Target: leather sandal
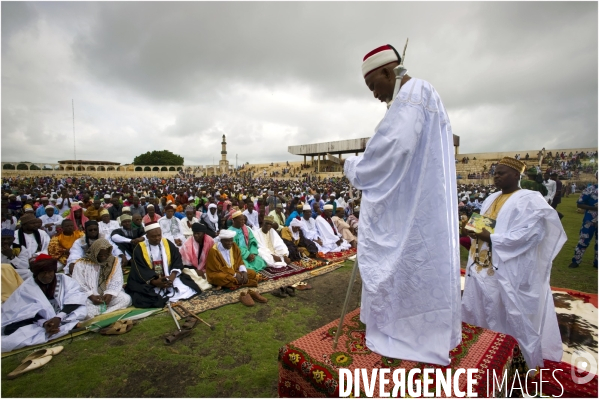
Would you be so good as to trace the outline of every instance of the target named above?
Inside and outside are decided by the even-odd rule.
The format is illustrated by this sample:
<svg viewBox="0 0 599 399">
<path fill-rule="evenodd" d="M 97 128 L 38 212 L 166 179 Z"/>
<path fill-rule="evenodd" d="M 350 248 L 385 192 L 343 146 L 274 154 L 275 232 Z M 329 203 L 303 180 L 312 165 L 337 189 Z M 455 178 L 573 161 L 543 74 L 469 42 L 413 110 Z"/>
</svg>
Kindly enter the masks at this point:
<svg viewBox="0 0 599 399">
<path fill-rule="evenodd" d="M 245 292 L 240 292 L 239 300 L 242 304 L 246 306 L 251 307 L 255 305 L 254 301 L 249 293 Z"/>
<path fill-rule="evenodd" d="M 284 298 L 288 297 L 288 295 L 286 289 L 283 287 L 279 287 L 279 288 L 272 291 L 271 293 L 272 295 L 280 298 Z"/>
<path fill-rule="evenodd" d="M 114 323 L 110 326 L 100 330 L 100 334 L 105 335 L 119 335 L 124 334 L 130 331 L 133 327 L 133 323 L 130 319 L 125 321 L 118 321 Z"/>
<path fill-rule="evenodd" d="M 255 302 L 264 303 L 268 302 L 268 299 L 264 297 L 258 292 L 254 290 L 249 290 L 248 293 Z"/>
<path fill-rule="evenodd" d="M 192 334 L 193 330 L 189 329 L 186 330 L 182 329 L 181 331 L 177 331 L 173 333 L 169 334 L 165 337 L 165 342 L 164 340 L 165 345 L 171 345 L 175 342 L 179 340 Z"/>
<path fill-rule="evenodd" d="M 312 286 L 311 286 L 305 282 L 300 282 L 298 283 L 294 284 L 290 287 L 296 288 L 294 289 L 302 291 L 304 290 L 308 290 L 312 289 Z"/>
<path fill-rule="evenodd" d="M 192 317 L 187 317 L 189 318 L 186 318 L 184 323 L 181 325 L 181 329 L 184 330 L 190 330 L 194 328 L 198 321 L 196 318 Z"/>
<path fill-rule="evenodd" d="M 49 356 L 53 356 L 58 354 L 65 348 L 62 346 L 57 346 L 45 349 L 41 349 L 33 352 L 26 357 L 20 363 L 24 363 L 30 360 L 38 359 L 44 357 Z"/>
<path fill-rule="evenodd" d="M 40 368 L 49 362 L 52 358 L 52 356 L 46 356 L 44 357 L 38 358 L 21 363 L 16 369 L 7 375 L 7 379 L 14 379 L 23 374 L 36 369 Z"/>
</svg>

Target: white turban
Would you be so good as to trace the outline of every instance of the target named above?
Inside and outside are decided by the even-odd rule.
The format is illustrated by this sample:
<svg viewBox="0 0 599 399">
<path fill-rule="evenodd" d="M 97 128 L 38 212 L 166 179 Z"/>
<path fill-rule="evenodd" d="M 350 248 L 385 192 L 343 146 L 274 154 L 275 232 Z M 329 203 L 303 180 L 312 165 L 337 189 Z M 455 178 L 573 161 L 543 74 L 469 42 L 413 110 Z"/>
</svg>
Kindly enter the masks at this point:
<svg viewBox="0 0 599 399">
<path fill-rule="evenodd" d="M 231 239 L 235 237 L 236 235 L 237 234 L 233 231 L 229 230 L 220 230 L 219 234 L 218 238 L 219 237 L 222 239 Z"/>
<path fill-rule="evenodd" d="M 290 227 L 295 227 L 293 226 L 299 227 L 303 226 L 302 225 L 301 221 L 295 218 L 293 218 L 290 223 Z"/>
<path fill-rule="evenodd" d="M 146 233 L 154 229 L 159 228 L 160 228 L 160 225 L 156 222 L 154 223 L 152 223 L 145 225 L 144 229 Z"/>
<path fill-rule="evenodd" d="M 217 208 L 217 205 L 213 203 L 211 203 L 208 207 L 208 209 L 215 208 Z"/>
</svg>

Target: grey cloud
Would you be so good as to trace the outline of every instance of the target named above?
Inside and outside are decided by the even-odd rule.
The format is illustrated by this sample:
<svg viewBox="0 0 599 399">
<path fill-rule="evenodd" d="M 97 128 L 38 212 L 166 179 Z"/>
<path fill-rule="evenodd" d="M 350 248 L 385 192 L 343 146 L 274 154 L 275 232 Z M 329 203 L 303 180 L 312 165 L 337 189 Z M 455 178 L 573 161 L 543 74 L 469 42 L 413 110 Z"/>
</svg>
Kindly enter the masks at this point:
<svg viewBox="0 0 599 399">
<path fill-rule="evenodd" d="M 510 3 L 387 2 L 379 3 L 310 3 L 188 2 L 180 3 L 138 2 L 58 3 L 2 3 L 2 158 L 25 157 L 21 138 L 26 138 L 30 154 L 46 162 L 72 157 L 71 99 L 75 97 L 78 158 L 98 159 L 108 157 L 121 162 L 131 162 L 134 156 L 150 150 L 166 148 L 184 156 L 187 162 L 207 164 L 220 155 L 220 135 L 228 135 L 230 160 L 237 153 L 250 162 L 291 159 L 287 145 L 370 136 L 385 110 L 366 88 L 360 75 L 361 57 L 376 46 L 391 42 L 401 51 L 406 37 L 410 37 L 406 63 L 411 75 L 430 81 L 441 95 L 450 116 L 455 134 L 462 136 L 462 151 L 485 151 L 556 146 L 568 147 L 597 145 L 597 2 Z M 103 142 L 103 151 L 98 152 L 98 139 Z"/>
</svg>

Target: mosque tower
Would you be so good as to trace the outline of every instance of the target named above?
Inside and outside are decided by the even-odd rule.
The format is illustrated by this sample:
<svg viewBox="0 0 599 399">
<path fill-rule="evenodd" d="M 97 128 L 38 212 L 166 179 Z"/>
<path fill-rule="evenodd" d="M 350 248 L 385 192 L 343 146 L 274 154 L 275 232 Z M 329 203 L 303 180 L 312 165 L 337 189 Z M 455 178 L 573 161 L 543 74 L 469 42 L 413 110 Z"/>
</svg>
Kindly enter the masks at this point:
<svg viewBox="0 0 599 399">
<path fill-rule="evenodd" d="M 226 138 L 224 134 L 223 133 L 221 145 L 222 145 L 221 155 L 221 159 L 219 162 L 219 169 L 221 174 L 223 174 L 228 173 L 229 167 L 229 163 L 227 159 L 226 142 Z"/>
</svg>

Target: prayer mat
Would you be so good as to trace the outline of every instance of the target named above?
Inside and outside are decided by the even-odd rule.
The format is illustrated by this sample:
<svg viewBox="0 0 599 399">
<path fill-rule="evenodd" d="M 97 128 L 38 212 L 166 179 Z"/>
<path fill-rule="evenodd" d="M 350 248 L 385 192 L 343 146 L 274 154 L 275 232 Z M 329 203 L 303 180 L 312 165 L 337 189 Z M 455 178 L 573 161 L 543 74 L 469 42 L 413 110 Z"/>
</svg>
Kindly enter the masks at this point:
<svg viewBox="0 0 599 399">
<path fill-rule="evenodd" d="M 228 289 L 224 289 L 216 291 L 212 290 L 206 291 L 195 297 L 180 302 L 190 313 L 198 314 L 207 310 L 213 309 L 233 303 L 239 302 L 239 290 L 245 290 L 248 288 L 243 288 L 234 290 Z M 319 275 L 331 272 L 343 266 L 343 262 L 334 263 L 322 267 L 311 270 L 301 270 L 295 274 L 279 278 L 271 279 L 259 282 L 257 287 L 249 289 L 254 289 L 261 293 L 267 293 L 281 286 L 288 286 Z M 175 307 L 174 309 L 181 317 L 185 317 L 184 312 Z"/>
<path fill-rule="evenodd" d="M 339 262 L 344 261 L 351 257 L 357 253 L 357 249 L 355 248 L 350 248 L 350 249 L 340 252 L 332 252 L 325 254 L 323 254 L 319 253 L 318 257 L 321 258 L 328 260 L 330 262 Z"/>
<path fill-rule="evenodd" d="M 289 266 L 281 267 L 282 268 L 267 267 L 260 271 L 259 273 L 268 279 L 278 279 L 286 277 L 300 273 L 305 272 L 304 268 L 293 263 L 292 262 Z"/>
<path fill-rule="evenodd" d="M 539 395 L 558 397 L 571 398 L 598 397 L 598 380 L 597 375 L 582 373 L 570 364 L 563 362 L 554 362 L 545 360 L 543 369 L 548 369 L 552 371 L 543 372 L 543 378 L 542 391 Z M 533 380 L 529 381 L 529 394 L 533 394 L 539 385 L 540 375 L 538 375 Z M 585 382 L 581 381 L 580 378 L 589 379 Z M 578 382 L 573 382 L 575 377 Z M 555 379 L 550 376 L 555 375 Z"/>
<path fill-rule="evenodd" d="M 353 375 L 353 369 L 362 368 L 371 370 L 375 368 L 387 368 L 391 370 L 405 369 L 406 377 L 411 368 L 439 368 L 443 370 L 450 368 L 454 371 L 459 368 L 476 368 L 480 371 L 473 377 L 478 381 L 474 388 L 479 397 L 492 396 L 493 392 L 487 393 L 487 370 L 494 371 L 501 376 L 506 369 L 510 388 L 517 369 L 519 374 L 525 370 L 525 363 L 515 339 L 510 336 L 462 323 L 462 343 L 450 352 L 451 362 L 448 366 L 441 366 L 385 357 L 370 351 L 365 343 L 365 325 L 360 322 L 360 307 L 346 315 L 342 333 L 340 334 L 337 350 L 332 350 L 333 342 L 339 319 L 328 324 L 309 334 L 282 347 L 279 352 L 279 380 L 278 389 L 279 397 L 339 397 L 339 368 L 349 369 Z M 466 392 L 466 375 L 460 375 L 459 382 L 461 391 Z M 378 382 L 374 388 L 374 397 L 381 397 Z M 366 397 L 364 387 L 360 380 L 360 397 Z M 505 397 L 505 391 L 494 391 L 495 397 Z M 391 391 L 393 387 L 392 381 L 387 387 L 387 392 Z"/>
</svg>

